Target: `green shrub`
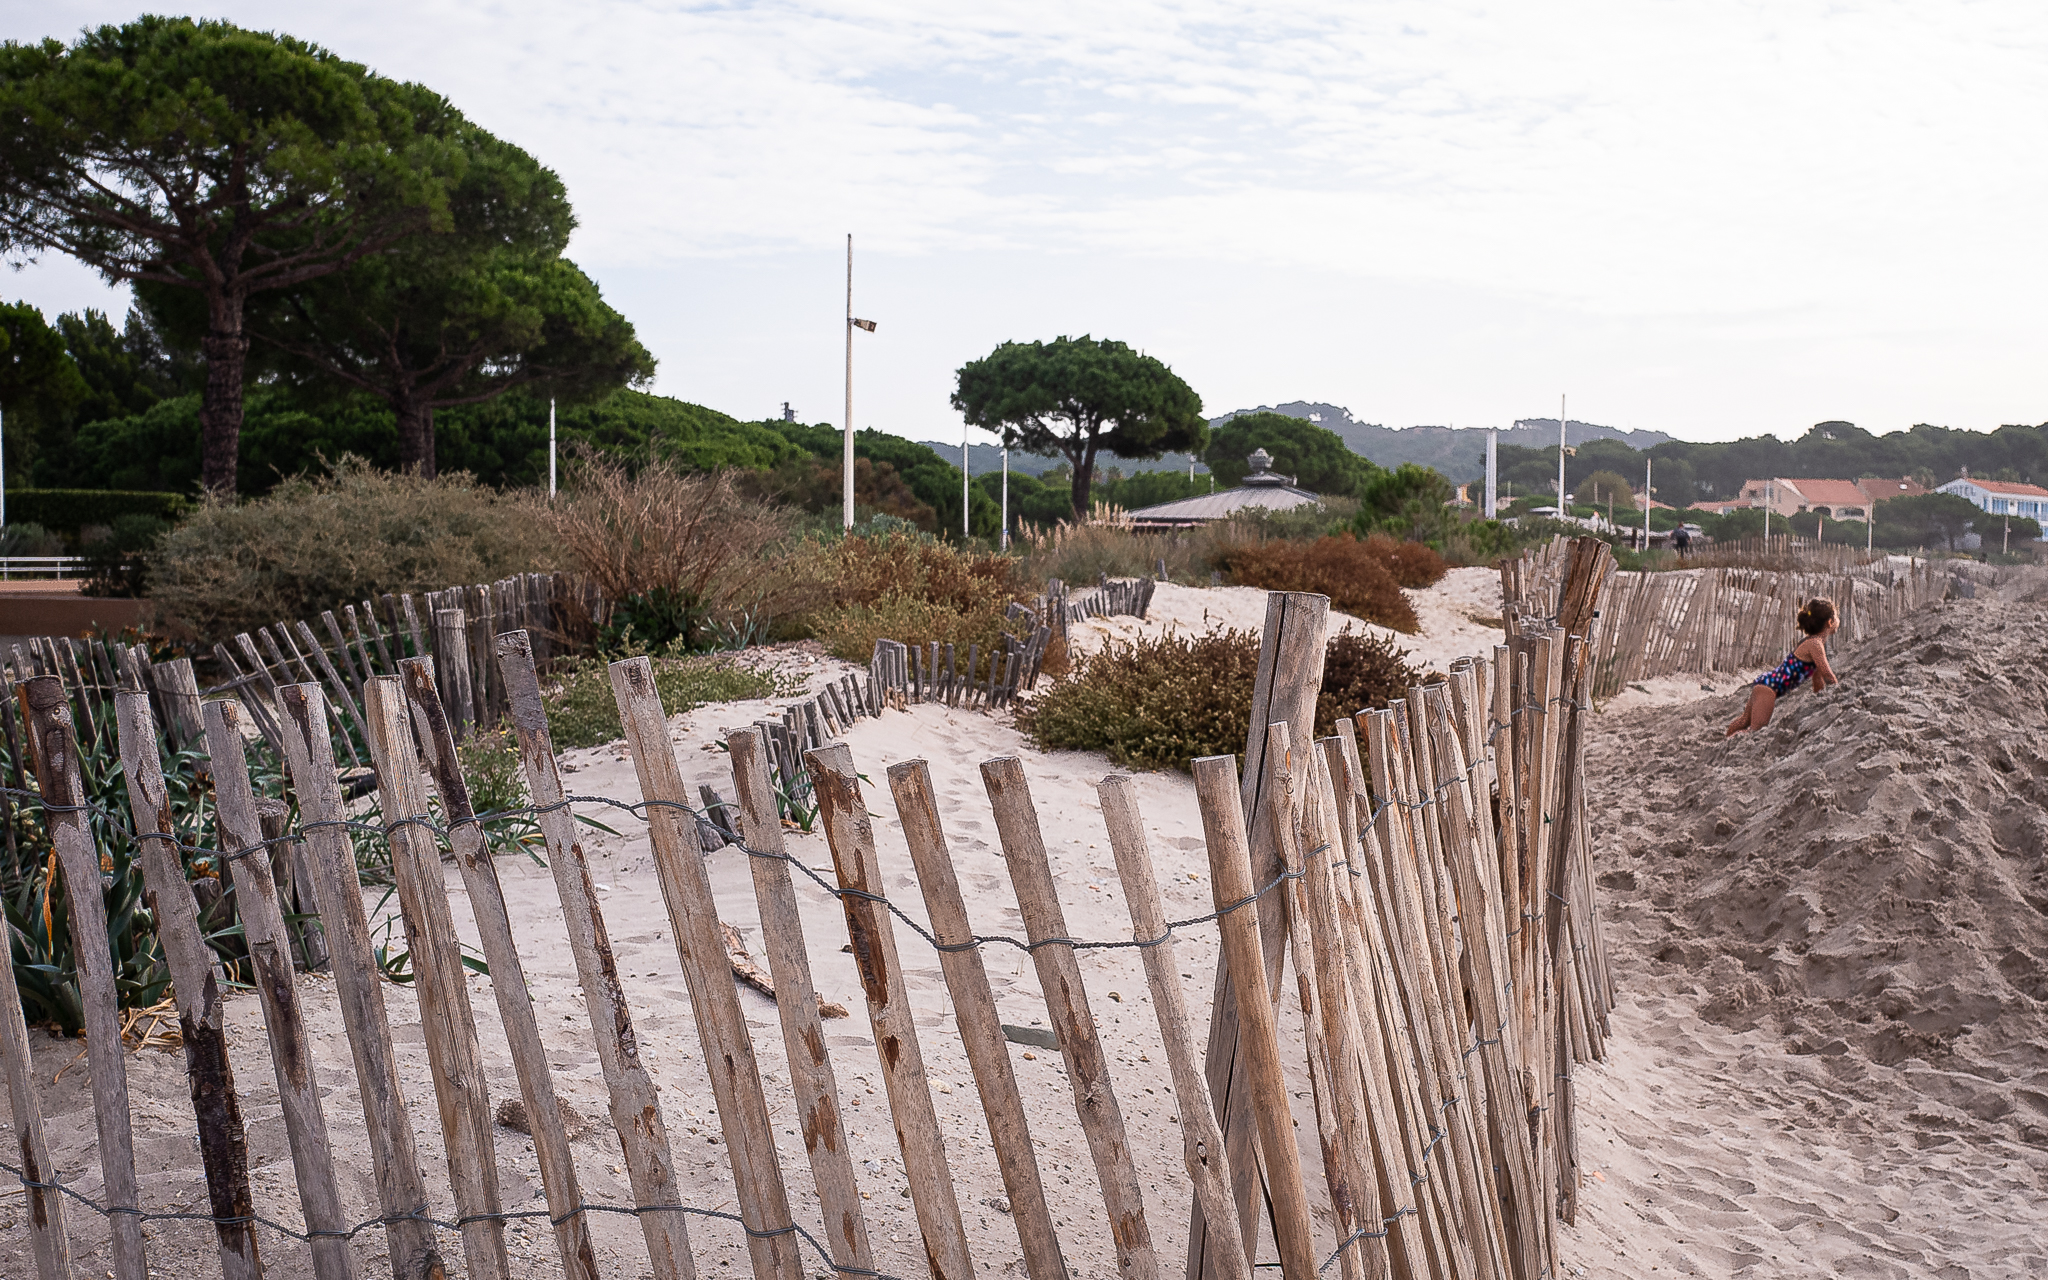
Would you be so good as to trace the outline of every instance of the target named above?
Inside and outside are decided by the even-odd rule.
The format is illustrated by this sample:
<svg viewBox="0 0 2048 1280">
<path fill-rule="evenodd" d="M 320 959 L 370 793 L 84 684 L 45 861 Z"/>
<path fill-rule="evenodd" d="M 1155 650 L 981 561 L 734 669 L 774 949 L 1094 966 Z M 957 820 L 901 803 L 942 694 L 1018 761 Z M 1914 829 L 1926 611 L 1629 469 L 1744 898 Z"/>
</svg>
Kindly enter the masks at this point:
<svg viewBox="0 0 2048 1280">
<path fill-rule="evenodd" d="M 1040 748 L 1102 751 L 1118 766 L 1141 769 L 1188 769 L 1193 758 L 1242 751 L 1248 730 L 1260 642 L 1255 634 L 1235 630 L 1192 637 L 1176 634 L 1125 644 L 1113 643 L 1083 661 L 1075 674 L 1020 710 L 1017 724 Z"/>
<path fill-rule="evenodd" d="M 85 542 L 87 575 L 82 590 L 88 596 L 130 598 L 146 595 L 149 556 L 158 549 L 171 527 L 165 520 L 147 514 L 127 514 L 117 517 L 103 535 Z"/>
<path fill-rule="evenodd" d="M 179 520 L 193 509 L 194 502 L 178 492 L 78 489 L 28 489 L 11 491 L 6 495 L 10 524 L 36 525 L 74 539 L 87 526 L 112 526 L 123 516 L 148 516 L 167 523 Z"/>
<path fill-rule="evenodd" d="M 156 603 L 158 624 L 175 637 L 211 640 L 282 619 L 295 619 L 382 593 L 434 590 L 555 567 L 555 551 L 540 510 L 532 497 L 483 489 L 462 473 L 433 479 L 376 471 L 360 460 L 344 458 L 325 477 L 288 479 L 264 497 L 234 505 L 210 500 L 168 535 L 150 562 L 150 598 Z"/>
<path fill-rule="evenodd" d="M 1119 766 L 1143 769 L 1174 768 L 1187 771 L 1193 758 L 1242 752 L 1248 735 L 1260 640 L 1251 632 L 1227 631 L 1192 637 L 1176 634 L 1110 646 L 1083 661 L 1076 673 L 1021 709 L 1017 724 L 1043 749 L 1100 750 Z M 1423 678 L 1383 636 L 1343 635 L 1329 641 L 1316 715 L 1316 736 L 1331 735 L 1337 717 L 1384 705 Z"/>
<path fill-rule="evenodd" d="M 0 556 L 42 557 L 63 555 L 65 548 L 64 540 L 40 524 L 22 521 L 0 526 Z"/>
<path fill-rule="evenodd" d="M 1420 625 L 1411 605 L 1379 549 L 1394 544 L 1361 542 L 1349 532 L 1306 543 L 1279 541 L 1240 545 L 1218 553 L 1232 582 L 1272 590 L 1319 593 L 1329 597 L 1333 608 L 1405 633 L 1414 633 Z"/>
<path fill-rule="evenodd" d="M 664 656 L 654 659 L 655 682 L 665 713 L 672 715 L 710 703 L 793 695 L 801 685 L 768 668 L 752 665 L 731 654 L 677 658 Z M 594 746 L 620 738 L 622 731 L 605 661 L 594 659 L 573 660 L 560 674 L 558 683 L 545 694 L 550 729 L 557 749 Z"/>
<path fill-rule="evenodd" d="M 1423 682 L 1424 674 L 1405 660 L 1405 651 L 1398 649 L 1389 637 L 1350 632 L 1329 640 L 1326 650 L 1323 678 L 1317 701 L 1316 732 L 1320 738 L 1334 733 L 1336 720 L 1362 710 L 1383 708 L 1391 700 L 1405 696 L 1409 687 Z"/>
</svg>

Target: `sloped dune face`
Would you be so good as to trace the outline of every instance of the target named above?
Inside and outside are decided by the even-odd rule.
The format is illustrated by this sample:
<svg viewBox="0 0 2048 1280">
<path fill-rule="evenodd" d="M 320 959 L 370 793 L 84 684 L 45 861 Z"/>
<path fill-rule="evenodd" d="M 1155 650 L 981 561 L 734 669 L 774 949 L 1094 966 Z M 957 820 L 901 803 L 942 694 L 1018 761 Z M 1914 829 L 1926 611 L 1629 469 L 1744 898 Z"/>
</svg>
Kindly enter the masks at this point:
<svg viewBox="0 0 2048 1280">
<path fill-rule="evenodd" d="M 1699 1016 L 1735 1032 L 1763 1032 L 1791 1055 L 1810 1056 L 1845 1093 L 1896 1100 L 1902 1122 L 1922 1128 L 1929 1143 L 1960 1130 L 2048 1150 L 2048 602 L 1974 599 L 1941 604 L 1833 657 L 1842 685 L 1818 696 L 1804 689 L 1783 702 L 1768 729 L 1723 741 L 1720 727 L 1737 712 L 1736 696 L 1615 716 L 1593 736 L 1590 763 L 1614 786 L 1597 861 L 1604 899 L 1623 947 L 1654 985 L 1695 995 Z"/>
</svg>

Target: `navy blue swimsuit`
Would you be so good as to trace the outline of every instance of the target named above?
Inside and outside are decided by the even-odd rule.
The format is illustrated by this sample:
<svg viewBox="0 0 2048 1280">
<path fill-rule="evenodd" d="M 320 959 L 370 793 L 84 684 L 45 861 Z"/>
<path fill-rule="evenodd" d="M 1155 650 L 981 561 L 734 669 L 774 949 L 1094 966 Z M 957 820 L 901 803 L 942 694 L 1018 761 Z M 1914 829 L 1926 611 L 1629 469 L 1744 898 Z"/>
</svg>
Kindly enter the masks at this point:
<svg viewBox="0 0 2048 1280">
<path fill-rule="evenodd" d="M 1769 688 L 1781 697 L 1792 691 L 1814 671 L 1815 664 L 1796 657 L 1796 649 L 1779 666 L 1756 679 L 1752 684 Z"/>
</svg>

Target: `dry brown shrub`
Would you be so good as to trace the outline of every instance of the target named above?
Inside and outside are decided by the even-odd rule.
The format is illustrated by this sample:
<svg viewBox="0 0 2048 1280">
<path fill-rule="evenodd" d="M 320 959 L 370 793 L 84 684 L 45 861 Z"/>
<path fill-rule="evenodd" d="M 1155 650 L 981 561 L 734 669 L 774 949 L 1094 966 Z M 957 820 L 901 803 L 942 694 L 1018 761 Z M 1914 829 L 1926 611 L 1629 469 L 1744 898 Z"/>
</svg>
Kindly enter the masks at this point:
<svg viewBox="0 0 2048 1280">
<path fill-rule="evenodd" d="M 967 549 L 912 533 L 896 532 L 877 535 L 807 540 L 789 560 L 787 575 L 810 599 L 803 612 L 805 625 L 832 653 L 850 661 L 867 661 L 878 637 L 915 645 L 936 640 L 963 650 L 969 644 L 980 644 L 986 652 L 1003 632 L 1007 606 L 1021 596 L 1014 559 L 997 554 Z"/>
<path fill-rule="evenodd" d="M 1418 619 L 1391 571 L 1379 556 L 1348 532 L 1307 543 L 1277 541 L 1232 547 L 1219 554 L 1232 582 L 1272 590 L 1320 593 L 1329 596 L 1333 608 L 1392 629 L 1413 634 L 1419 627 Z"/>
<path fill-rule="evenodd" d="M 461 472 L 432 479 L 378 470 L 359 459 L 344 456 L 326 476 L 289 478 L 263 497 L 235 504 L 210 500 L 171 531 L 152 558 L 150 594 L 157 626 L 175 638 L 214 641 L 267 623 L 311 617 L 322 610 L 390 593 L 416 592 L 495 580 L 512 574 L 560 567 L 531 493 L 494 491 Z"/>
<path fill-rule="evenodd" d="M 788 590 L 787 578 L 773 569 L 793 525 L 788 513 L 740 494 L 731 473 L 681 474 L 663 460 L 644 465 L 630 473 L 613 461 L 595 457 L 576 465 L 571 489 L 546 509 L 545 522 L 572 566 L 591 578 L 607 601 L 617 601 L 660 590 L 698 602 L 716 617 L 755 607 L 771 611 Z"/>
<path fill-rule="evenodd" d="M 1384 533 L 1374 533 L 1363 543 L 1367 553 L 1382 561 L 1402 588 L 1421 589 L 1433 586 L 1443 578 L 1449 569 L 1443 557 L 1427 544 L 1413 541 L 1399 541 Z"/>
</svg>

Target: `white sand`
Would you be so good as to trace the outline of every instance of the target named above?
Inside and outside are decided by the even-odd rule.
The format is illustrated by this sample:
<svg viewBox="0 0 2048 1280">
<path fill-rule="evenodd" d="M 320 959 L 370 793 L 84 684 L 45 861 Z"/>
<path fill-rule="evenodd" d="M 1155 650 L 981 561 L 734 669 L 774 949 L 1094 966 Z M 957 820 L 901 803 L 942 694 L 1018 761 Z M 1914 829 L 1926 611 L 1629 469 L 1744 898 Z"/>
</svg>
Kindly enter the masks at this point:
<svg viewBox="0 0 2048 1280">
<path fill-rule="evenodd" d="M 2048 1102 L 2042 800 L 2038 673 L 2048 610 L 2011 625 L 1986 612 L 1928 617 L 1879 678 L 1868 656 L 1837 661 L 1855 701 L 1793 699 L 1770 731 L 1723 745 L 1716 725 L 1733 713 L 1732 683 L 1706 705 L 1614 706 L 1590 740 L 1592 767 L 1612 781 L 1594 801 L 1599 873 L 1622 998 L 1608 1064 L 1581 1073 L 1581 1144 L 1590 1177 L 1561 1259 L 1567 1275 L 2011 1277 L 2048 1274 L 2048 1235 L 2038 1202 L 2048 1183 Z M 1110 768 L 1097 755 L 1036 752 L 1000 717 L 926 706 L 861 722 L 846 737 L 869 788 L 887 891 L 917 919 L 924 916 L 882 770 L 902 758 L 927 758 L 976 929 L 1021 933 L 976 764 L 999 753 L 1023 758 L 1073 935 L 1128 938 L 1129 925 L 1092 787 Z M 589 839 L 608 923 L 691 1202 L 731 1211 L 732 1186 L 659 886 L 639 824 L 591 809 L 622 832 Z M 827 1025 L 880 1267 L 908 1278 L 926 1274 L 840 909 L 821 888 L 796 882 L 819 989 L 854 1012 Z M 1085 952 L 1081 964 L 1118 1087 L 1163 1274 L 1180 1274 L 1189 1200 L 1172 1097 L 1136 952 Z M 547 872 L 510 857 L 499 862 L 559 1089 L 594 1126 L 575 1144 L 586 1197 L 627 1200 L 601 1079 Z M 1012 1222 L 989 1203 L 1002 1192 L 934 953 L 900 927 L 899 944 L 968 1233 L 982 1275 L 1021 1276 Z M 1095 1179 L 1057 1053 L 1011 1048 L 1068 1259 L 1078 1280 L 1114 1277 Z M 205 1207 L 181 1054 L 141 1051 L 128 1059 L 145 1200 L 152 1209 Z M 240 994 L 227 1002 L 260 1211 L 298 1219 L 257 1002 Z M 1171 916 L 1212 908 L 1192 784 L 1183 774 L 1144 774 L 1137 786 Z M 350 1213 L 374 1212 L 360 1113 L 330 981 L 314 976 L 302 984 Z M 817 1222 L 774 1008 L 744 989 L 740 995 L 776 1108 L 783 1167 L 800 1221 Z M 1465 616 L 1499 611 L 1475 570 L 1418 599 L 1425 630 L 1411 642 L 1433 667 L 1500 635 Z M 406 989 L 386 988 L 437 1213 L 452 1212 L 415 1004 Z M 62 1176 L 88 1195 L 100 1189 L 83 1067 L 42 1092 Z M 779 704 L 711 706 L 671 722 L 685 779 L 732 791 L 718 737 Z M 1257 623 L 1261 594 L 1161 588 L 1149 627 Z M 985 954 L 1005 1021 L 1045 1020 L 1035 968 L 1021 952 L 995 946 Z M 570 791 L 638 798 L 632 763 L 616 745 L 567 753 Z M 719 909 L 762 955 L 746 857 L 730 848 L 709 858 Z M 195 1226 L 152 1225 L 152 1262 L 163 1274 L 214 1274 L 211 1234 Z M 1193 1018 L 1205 1025 L 1216 950 L 1212 928 L 1187 932 L 1177 956 Z M 691 1222 L 700 1276 L 744 1275 L 745 1246 L 731 1223 Z M 507 1208 L 540 1207 L 530 1140 L 497 1131 Z M 471 978 L 494 1100 L 516 1093 L 487 979 Z M 594 1220 L 605 1275 L 642 1275 L 637 1229 L 626 1219 Z M 0 1197 L 0 1276 L 29 1273 L 20 1198 Z M 559 1275 L 549 1233 L 532 1225 L 510 1233 L 520 1275 Z M 80 1275 L 107 1267 L 101 1224 L 72 1213 Z M 48 1082 L 79 1048 L 35 1032 L 39 1079 Z M 302 1248 L 265 1237 L 272 1275 L 307 1275 Z M 810 867 L 830 868 L 822 836 L 792 834 L 790 849 Z M 2018 718 L 1985 729 L 1969 698 L 1994 696 Z M 387 1269 L 374 1231 L 356 1246 L 366 1277 Z M 450 871 L 458 930 L 473 938 L 462 881 Z M 1970 646 L 1995 627 L 2001 651 L 1977 659 Z M 1300 1060 L 1298 1017 L 1286 1014 L 1287 1053 Z M 1973 762 L 1961 775 L 1936 769 L 1936 757 Z M 804 657 L 819 680 L 842 665 Z M 1314 1132 L 1305 1087 L 1295 1117 Z"/>
<path fill-rule="evenodd" d="M 1411 662 L 1426 670 L 1443 670 L 1459 657 L 1490 653 L 1493 645 L 1503 642 L 1498 572 L 1483 568 L 1452 569 L 1434 588 L 1404 591 L 1415 610 L 1421 628 L 1416 635 L 1395 631 L 1334 610 L 1330 616 L 1331 634 L 1359 631 L 1384 636 L 1409 653 Z M 1160 583 L 1144 620 L 1126 616 L 1091 619 L 1071 627 L 1068 641 L 1075 654 L 1093 653 L 1110 640 L 1125 641 L 1175 632 L 1197 635 L 1216 630 L 1262 631 L 1268 592 L 1259 588 L 1234 586 L 1199 588 Z"/>
</svg>

